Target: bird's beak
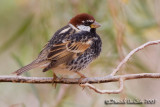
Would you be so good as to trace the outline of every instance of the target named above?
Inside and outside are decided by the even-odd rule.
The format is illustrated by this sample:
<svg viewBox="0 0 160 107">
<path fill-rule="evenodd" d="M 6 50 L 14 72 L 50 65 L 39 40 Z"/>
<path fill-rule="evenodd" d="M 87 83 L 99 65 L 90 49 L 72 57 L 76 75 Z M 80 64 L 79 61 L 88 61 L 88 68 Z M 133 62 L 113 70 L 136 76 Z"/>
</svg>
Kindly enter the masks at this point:
<svg viewBox="0 0 160 107">
<path fill-rule="evenodd" d="M 101 26 L 98 22 L 95 21 L 94 23 L 89 26 L 92 28 L 97 28 Z"/>
</svg>

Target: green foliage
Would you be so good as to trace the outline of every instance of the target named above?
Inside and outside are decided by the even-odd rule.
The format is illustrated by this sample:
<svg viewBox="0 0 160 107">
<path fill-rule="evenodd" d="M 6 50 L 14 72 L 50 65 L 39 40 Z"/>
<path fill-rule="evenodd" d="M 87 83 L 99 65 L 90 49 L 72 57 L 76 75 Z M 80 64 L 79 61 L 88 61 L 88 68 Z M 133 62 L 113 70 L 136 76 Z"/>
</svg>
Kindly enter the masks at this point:
<svg viewBox="0 0 160 107">
<path fill-rule="evenodd" d="M 18 39 L 22 36 L 23 36 L 23 32 L 24 34 L 25 32 L 31 23 L 32 19 L 33 19 L 33 15 L 29 16 L 28 17 L 28 18 L 24 20 L 24 22 L 19 28 L 13 35 L 14 36 L 10 36 L 12 37 L 8 39 L 0 48 L 0 53 L 4 52 L 6 50 L 16 42 L 17 42 Z"/>
</svg>

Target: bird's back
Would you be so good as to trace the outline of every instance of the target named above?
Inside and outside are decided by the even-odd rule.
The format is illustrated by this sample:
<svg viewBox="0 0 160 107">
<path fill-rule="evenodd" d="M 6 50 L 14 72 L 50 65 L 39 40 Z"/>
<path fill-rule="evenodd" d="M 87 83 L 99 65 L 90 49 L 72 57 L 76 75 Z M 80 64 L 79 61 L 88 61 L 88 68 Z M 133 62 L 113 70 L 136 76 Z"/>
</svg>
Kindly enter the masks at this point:
<svg viewBox="0 0 160 107">
<path fill-rule="evenodd" d="M 57 31 L 55 33 L 53 36 L 44 47 L 40 53 L 37 59 L 37 63 L 38 62 L 45 60 L 48 60 L 48 57 L 47 59 L 49 52 L 50 54 L 50 50 L 53 45 L 62 43 L 63 40 L 73 34 L 77 32 L 73 29 L 73 28 L 68 25 L 65 26 Z"/>
</svg>

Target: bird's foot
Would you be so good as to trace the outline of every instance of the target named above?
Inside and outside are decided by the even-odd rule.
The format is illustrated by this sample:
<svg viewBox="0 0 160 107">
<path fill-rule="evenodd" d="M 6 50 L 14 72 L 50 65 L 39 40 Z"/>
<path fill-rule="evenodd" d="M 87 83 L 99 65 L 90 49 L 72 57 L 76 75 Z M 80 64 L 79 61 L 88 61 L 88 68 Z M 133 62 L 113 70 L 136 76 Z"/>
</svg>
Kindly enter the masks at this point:
<svg viewBox="0 0 160 107">
<path fill-rule="evenodd" d="M 59 78 L 55 75 L 57 74 L 53 74 L 52 85 L 53 86 L 56 88 L 57 83 L 54 82 Z"/>
<path fill-rule="evenodd" d="M 83 79 L 88 77 L 86 77 L 86 76 L 79 72 L 76 72 L 80 77 L 78 81 L 79 85 L 80 85 Z"/>
<path fill-rule="evenodd" d="M 78 81 L 79 86 L 83 88 L 82 89 L 86 88 L 83 86 L 82 85 L 82 81 L 84 78 L 88 78 L 87 77 L 83 75 L 83 76 L 80 77 Z"/>
</svg>

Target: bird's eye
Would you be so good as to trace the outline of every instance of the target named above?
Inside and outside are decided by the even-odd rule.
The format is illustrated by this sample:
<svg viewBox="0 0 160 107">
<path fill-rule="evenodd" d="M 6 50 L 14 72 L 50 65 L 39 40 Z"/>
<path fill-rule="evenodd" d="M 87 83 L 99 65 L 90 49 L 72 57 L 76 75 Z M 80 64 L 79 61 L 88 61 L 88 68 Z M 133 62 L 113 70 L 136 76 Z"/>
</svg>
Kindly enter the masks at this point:
<svg viewBox="0 0 160 107">
<path fill-rule="evenodd" d="M 93 23 L 86 21 L 85 21 L 82 23 L 86 26 L 89 26 Z"/>
</svg>

